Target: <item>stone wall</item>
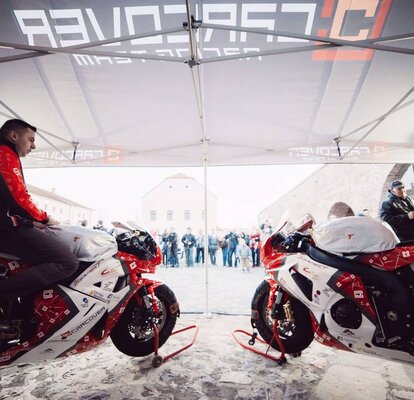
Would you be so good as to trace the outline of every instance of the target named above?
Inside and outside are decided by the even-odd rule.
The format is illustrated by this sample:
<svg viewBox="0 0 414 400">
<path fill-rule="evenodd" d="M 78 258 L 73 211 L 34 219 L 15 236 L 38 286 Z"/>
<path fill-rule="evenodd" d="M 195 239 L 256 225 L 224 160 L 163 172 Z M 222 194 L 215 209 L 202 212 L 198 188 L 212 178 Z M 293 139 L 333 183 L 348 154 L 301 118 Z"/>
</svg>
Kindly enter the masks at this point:
<svg viewBox="0 0 414 400">
<path fill-rule="evenodd" d="M 332 205 L 338 202 L 346 202 L 356 214 L 367 208 L 369 216 L 377 217 L 381 203 L 386 196 L 388 184 L 394 179 L 400 179 L 411 164 L 330 164 L 324 166 L 296 187 L 260 213 L 259 218 L 260 223 L 267 219 L 271 219 L 274 226 L 279 221 L 285 210 L 289 210 L 292 221 L 300 219 L 303 214 L 310 212 L 318 223 L 326 221 Z"/>
</svg>

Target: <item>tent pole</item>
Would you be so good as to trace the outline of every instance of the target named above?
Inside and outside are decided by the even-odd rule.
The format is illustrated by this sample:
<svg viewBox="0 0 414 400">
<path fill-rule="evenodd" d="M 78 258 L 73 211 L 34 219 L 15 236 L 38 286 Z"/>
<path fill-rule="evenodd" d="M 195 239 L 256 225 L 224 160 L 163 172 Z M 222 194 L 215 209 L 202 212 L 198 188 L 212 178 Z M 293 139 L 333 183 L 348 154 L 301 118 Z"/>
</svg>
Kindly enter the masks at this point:
<svg viewBox="0 0 414 400">
<path fill-rule="evenodd" d="M 202 72 L 198 57 L 197 46 L 197 39 L 195 32 L 197 28 L 196 22 L 191 14 L 190 0 L 186 0 L 186 4 L 187 24 L 189 36 L 189 43 L 190 59 L 187 63 L 191 70 L 195 94 L 201 126 L 201 140 L 203 147 L 203 161 L 204 183 L 204 258 L 205 280 L 205 316 L 210 317 L 208 302 L 208 288 L 209 284 L 208 275 L 208 259 L 209 255 L 208 248 L 208 183 L 207 178 L 208 156 L 208 141 L 206 133 L 204 114 L 204 106 L 203 95 L 202 78 L 201 76 Z"/>
<path fill-rule="evenodd" d="M 204 179 L 204 205 L 205 209 L 204 216 L 204 229 L 205 233 L 204 238 L 204 257 L 205 279 L 205 315 L 210 316 L 209 310 L 208 297 L 209 284 L 208 267 L 209 248 L 208 247 L 208 182 L 207 177 L 208 179 L 207 172 L 208 163 L 207 152 L 207 142 L 204 137 L 203 150 L 204 155 L 203 159 Z"/>
</svg>

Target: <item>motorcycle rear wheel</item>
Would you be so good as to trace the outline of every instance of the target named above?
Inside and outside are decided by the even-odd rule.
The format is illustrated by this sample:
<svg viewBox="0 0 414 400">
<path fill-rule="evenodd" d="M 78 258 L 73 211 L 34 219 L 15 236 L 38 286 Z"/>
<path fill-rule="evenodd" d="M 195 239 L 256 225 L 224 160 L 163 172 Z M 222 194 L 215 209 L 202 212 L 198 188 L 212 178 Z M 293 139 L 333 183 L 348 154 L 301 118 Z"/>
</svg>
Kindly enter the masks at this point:
<svg viewBox="0 0 414 400">
<path fill-rule="evenodd" d="M 309 311 L 300 301 L 290 296 L 284 304 L 289 303 L 290 308 L 293 315 L 294 323 L 290 322 L 286 319 L 279 319 L 278 333 L 287 354 L 295 354 L 300 352 L 309 346 L 313 340 L 313 331 Z M 269 298 L 270 286 L 267 281 L 263 281 L 257 288 L 251 303 L 252 315 L 257 315 L 257 319 L 254 320 L 258 331 L 262 338 L 275 349 L 280 351 L 277 341 L 273 337 L 273 328 L 274 320 L 271 316 L 271 310 L 267 310 L 268 298 Z"/>
<path fill-rule="evenodd" d="M 110 337 L 117 349 L 123 353 L 133 357 L 140 357 L 148 355 L 154 352 L 155 339 L 153 330 L 151 320 L 144 307 L 139 305 L 135 298 L 132 298 L 125 309 L 120 319 L 111 333 Z M 154 289 L 154 294 L 157 300 L 159 311 L 156 322 L 159 332 L 159 348 L 165 343 L 171 334 L 176 324 L 178 306 L 176 297 L 172 290 L 164 284 Z"/>
</svg>

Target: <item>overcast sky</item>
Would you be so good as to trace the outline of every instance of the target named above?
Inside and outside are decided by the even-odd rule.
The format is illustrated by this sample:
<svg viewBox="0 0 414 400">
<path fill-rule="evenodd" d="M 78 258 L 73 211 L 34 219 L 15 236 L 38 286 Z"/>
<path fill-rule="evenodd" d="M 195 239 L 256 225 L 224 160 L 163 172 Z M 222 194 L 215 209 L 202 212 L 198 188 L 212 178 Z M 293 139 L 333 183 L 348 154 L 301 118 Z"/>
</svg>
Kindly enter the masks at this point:
<svg viewBox="0 0 414 400">
<path fill-rule="evenodd" d="M 57 194 L 68 198 L 98 211 L 96 218 L 101 218 L 105 221 L 139 219 L 141 215 L 142 196 L 156 186 L 165 178 L 180 172 L 192 177 L 204 185 L 203 168 L 114 168 L 106 167 L 96 168 L 80 168 L 24 169 L 26 183 L 48 190 L 55 188 Z M 249 228 L 256 225 L 258 215 L 263 209 L 271 204 L 318 169 L 321 165 L 294 165 L 290 166 L 221 167 L 208 167 L 208 187 L 218 198 L 218 224 L 222 227 L 244 227 Z"/>
</svg>

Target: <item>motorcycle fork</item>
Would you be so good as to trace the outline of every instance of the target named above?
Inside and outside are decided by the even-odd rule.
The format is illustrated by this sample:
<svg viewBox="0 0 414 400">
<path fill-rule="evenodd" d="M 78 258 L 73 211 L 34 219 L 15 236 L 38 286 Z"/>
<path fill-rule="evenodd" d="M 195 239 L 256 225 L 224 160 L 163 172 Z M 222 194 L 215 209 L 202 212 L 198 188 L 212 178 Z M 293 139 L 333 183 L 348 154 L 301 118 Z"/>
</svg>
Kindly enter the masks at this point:
<svg viewBox="0 0 414 400">
<path fill-rule="evenodd" d="M 159 313 L 159 309 L 158 304 L 155 298 L 153 286 L 151 285 L 149 286 L 144 286 L 137 292 L 137 296 L 142 304 L 143 304 L 146 310 L 152 319 L 154 319 Z"/>
<path fill-rule="evenodd" d="M 289 303 L 282 303 L 283 298 L 287 295 L 285 291 L 279 286 L 276 286 L 274 290 L 271 288 L 271 294 L 273 298 L 272 305 L 268 304 L 268 308 L 272 310 L 271 313 L 271 317 L 278 320 L 283 319 L 287 320 L 292 323 L 293 319 L 293 315 Z M 269 304 L 270 302 L 270 296 L 269 297 Z"/>
</svg>

